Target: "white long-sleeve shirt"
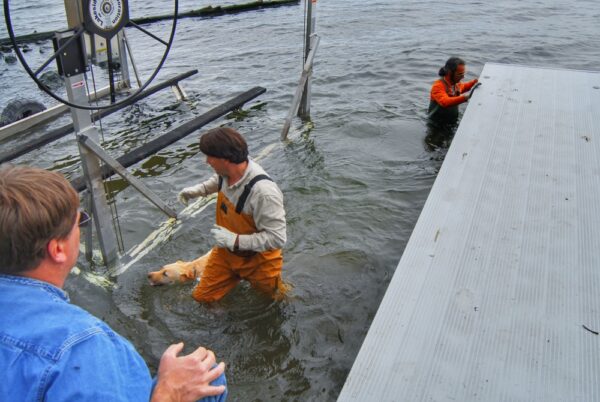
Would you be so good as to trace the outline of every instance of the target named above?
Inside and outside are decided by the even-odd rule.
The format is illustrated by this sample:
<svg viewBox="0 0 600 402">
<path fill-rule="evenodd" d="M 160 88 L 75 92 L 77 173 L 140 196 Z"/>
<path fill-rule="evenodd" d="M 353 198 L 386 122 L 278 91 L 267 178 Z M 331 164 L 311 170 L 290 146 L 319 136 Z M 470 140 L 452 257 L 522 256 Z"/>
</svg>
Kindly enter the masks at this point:
<svg viewBox="0 0 600 402">
<path fill-rule="evenodd" d="M 253 234 L 245 235 L 239 235 L 239 250 L 263 251 L 282 248 L 286 241 L 286 226 L 285 211 L 283 203 L 283 195 L 275 182 L 268 180 L 261 180 L 255 183 L 241 212 L 252 216 L 258 232 Z M 223 177 L 223 181 L 221 190 L 230 202 L 236 205 L 247 183 L 259 174 L 267 174 L 260 165 L 250 160 L 241 180 L 230 186 L 227 177 Z M 218 191 L 218 175 L 216 174 L 202 184 L 205 196 Z"/>
</svg>

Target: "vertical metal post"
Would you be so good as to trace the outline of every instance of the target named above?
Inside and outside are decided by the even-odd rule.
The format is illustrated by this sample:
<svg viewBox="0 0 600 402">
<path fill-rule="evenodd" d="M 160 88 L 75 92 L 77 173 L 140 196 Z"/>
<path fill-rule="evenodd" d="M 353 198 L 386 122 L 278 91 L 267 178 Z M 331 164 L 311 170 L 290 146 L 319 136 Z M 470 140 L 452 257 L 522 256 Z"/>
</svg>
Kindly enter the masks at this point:
<svg viewBox="0 0 600 402">
<path fill-rule="evenodd" d="M 68 27 L 70 29 L 72 29 L 80 24 L 83 19 L 83 15 L 81 9 L 82 5 L 81 4 L 81 0 L 64 0 L 66 14 Z"/>
<path fill-rule="evenodd" d="M 111 216 L 103 183 L 101 173 L 100 161 L 95 155 L 82 145 L 78 143 L 82 167 L 90 194 L 92 208 L 91 212 L 93 216 L 101 251 L 105 264 L 110 264 L 118 257 L 116 235 L 112 227 Z M 83 71 L 77 71 L 72 75 L 65 74 L 64 81 L 69 102 L 76 104 L 86 104 L 88 99 Z M 74 130 L 77 135 L 84 133 L 99 143 L 99 135 L 97 130 L 93 127 L 89 111 L 70 107 Z M 57 39 L 68 38 L 73 32 L 57 33 Z M 85 57 L 84 53 L 78 57 Z"/>
<path fill-rule="evenodd" d="M 121 46 L 126 50 L 128 55 L 130 60 L 131 58 L 131 63 L 136 80 L 138 87 L 141 87 L 142 85 L 134 58 L 127 38 L 125 30 L 123 30 L 118 34 L 123 37 L 120 41 Z M 128 79 L 127 77 L 128 82 L 127 83 L 128 87 L 132 87 L 129 77 L 129 71 L 130 70 L 126 69 Z"/>
<path fill-rule="evenodd" d="M 82 168 L 86 180 L 89 193 L 86 202 L 90 207 L 103 259 L 105 264 L 111 264 L 118 256 L 118 243 L 111 219 L 112 217 L 107 200 L 107 196 L 104 186 L 101 173 L 100 159 L 87 148 L 78 142 Z M 88 96 L 85 83 L 84 71 L 78 71 L 73 74 L 65 75 L 64 79 L 68 100 L 75 104 L 88 104 Z M 99 144 L 99 133 L 92 124 L 90 112 L 82 109 L 70 108 L 73 121 L 74 130 L 77 136 L 83 134 Z M 118 48 L 121 77 L 120 85 L 131 87 L 128 61 L 122 31 L 116 35 L 116 41 Z M 82 0 L 64 0 L 65 9 L 68 27 L 71 29 L 82 24 L 83 19 L 82 6 Z M 91 238 L 91 227 L 86 234 L 86 256 L 91 255 L 91 246 L 88 250 Z M 71 33 L 60 33 L 57 37 L 68 37 Z M 111 52 L 110 39 L 107 39 L 107 51 Z M 92 34 L 89 41 L 93 44 L 95 40 Z M 84 52 L 80 57 L 87 57 Z M 107 55 L 109 60 L 112 55 Z"/>
<path fill-rule="evenodd" d="M 118 50 L 120 62 L 120 67 L 121 79 L 119 84 L 127 88 L 131 88 L 131 84 L 130 80 L 129 69 L 127 54 L 127 48 L 125 43 L 124 30 L 122 30 L 116 35 L 118 46 Z"/>
<path fill-rule="evenodd" d="M 309 54 L 314 44 L 313 39 L 314 39 L 313 34 L 315 32 L 316 16 L 316 0 L 304 0 L 307 1 L 306 8 L 306 24 L 304 46 L 304 59 L 303 66 L 306 62 Z M 305 121 L 310 119 L 311 84 L 310 75 L 312 75 L 312 71 L 311 71 L 303 89 L 303 93 L 299 109 L 298 110 L 298 116 Z M 313 11 L 313 2 L 315 6 Z"/>
</svg>

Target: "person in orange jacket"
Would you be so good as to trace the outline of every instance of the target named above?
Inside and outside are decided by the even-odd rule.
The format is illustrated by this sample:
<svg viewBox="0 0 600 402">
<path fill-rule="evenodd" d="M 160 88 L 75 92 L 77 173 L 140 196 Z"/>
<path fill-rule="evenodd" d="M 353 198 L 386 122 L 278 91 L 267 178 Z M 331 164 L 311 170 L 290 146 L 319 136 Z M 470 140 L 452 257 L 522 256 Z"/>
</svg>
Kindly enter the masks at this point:
<svg viewBox="0 0 600 402">
<path fill-rule="evenodd" d="M 281 272 L 283 263 L 282 248 L 286 241 L 286 223 L 282 192 L 275 183 L 258 164 L 248 157 L 248 148 L 245 139 L 234 128 L 224 127 L 217 127 L 203 134 L 200 140 L 200 150 L 206 157 L 206 161 L 216 172 L 211 178 L 194 186 L 183 189 L 179 194 L 180 201 L 185 204 L 192 198 L 217 193 L 216 224 L 211 231 L 216 245 L 212 250 L 201 278 L 191 295 L 198 302 L 213 302 L 222 298 L 237 285 L 240 280 L 246 280 L 257 290 L 276 299 L 282 298 L 289 286 L 282 281 Z"/>
<path fill-rule="evenodd" d="M 453 124 L 457 121 L 459 113 L 458 105 L 468 101 L 472 93 L 467 92 L 475 87 L 478 82 L 478 78 L 464 83 L 461 82 L 465 75 L 466 71 L 466 64 L 460 57 L 451 57 L 446 62 L 445 66 L 440 69 L 438 74 L 441 78 L 433 83 L 430 94 L 430 103 L 428 113 L 428 117 L 437 122 Z"/>
</svg>

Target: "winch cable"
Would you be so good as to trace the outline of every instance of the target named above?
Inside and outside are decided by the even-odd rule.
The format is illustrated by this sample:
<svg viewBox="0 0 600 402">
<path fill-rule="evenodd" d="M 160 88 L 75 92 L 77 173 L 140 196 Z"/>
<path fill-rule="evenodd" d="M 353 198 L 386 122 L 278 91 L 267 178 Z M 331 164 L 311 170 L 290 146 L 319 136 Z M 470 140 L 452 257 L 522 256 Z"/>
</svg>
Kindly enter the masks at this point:
<svg viewBox="0 0 600 402">
<path fill-rule="evenodd" d="M 110 192 L 107 183 L 108 179 L 102 181 L 107 197 L 112 198 L 107 200 L 111 213 L 113 228 L 116 234 L 117 244 L 120 254 L 125 251 L 124 243 L 121 229 L 116 201 L 116 197 L 110 197 Z M 93 124 L 98 123 L 102 145 L 106 143 L 102 122 L 102 116 L 99 114 L 97 119 Z M 97 94 L 97 90 L 93 66 L 90 64 L 90 71 L 94 93 Z M 88 84 L 87 74 L 84 73 L 87 93 L 91 93 Z M 104 162 L 99 158 L 100 168 L 103 169 Z M 94 101 L 98 106 L 98 96 L 94 96 Z"/>
<path fill-rule="evenodd" d="M 116 233 L 117 245 L 121 254 L 124 250 L 124 245 L 120 225 L 118 219 L 118 213 L 116 205 L 116 199 L 113 198 L 112 203 L 109 199 L 107 202 L 110 208 L 113 227 L 113 229 Z M 94 96 L 94 101 L 97 107 L 99 104 L 98 99 L 98 95 L 93 65 L 91 62 L 89 72 L 90 70 Z M 96 121 L 98 122 L 100 136 L 102 143 L 106 143 L 103 128 L 101 115 L 99 113 L 97 120 L 92 122 L 93 125 L 96 125 Z M 91 92 L 89 86 L 89 80 L 86 72 L 84 70 L 84 80 L 88 97 Z M 106 181 L 104 179 L 103 182 L 104 190 L 108 197 L 110 194 Z M 77 2 L 76 4 L 78 15 L 81 15 L 80 4 Z M 104 162 L 98 157 L 100 168 L 103 169 Z M 88 198 L 92 195 L 88 193 Z M 88 113 L 92 114 L 91 109 Z M 92 103 L 89 100 L 88 103 Z M 75 133 L 76 137 L 77 133 Z"/>
</svg>

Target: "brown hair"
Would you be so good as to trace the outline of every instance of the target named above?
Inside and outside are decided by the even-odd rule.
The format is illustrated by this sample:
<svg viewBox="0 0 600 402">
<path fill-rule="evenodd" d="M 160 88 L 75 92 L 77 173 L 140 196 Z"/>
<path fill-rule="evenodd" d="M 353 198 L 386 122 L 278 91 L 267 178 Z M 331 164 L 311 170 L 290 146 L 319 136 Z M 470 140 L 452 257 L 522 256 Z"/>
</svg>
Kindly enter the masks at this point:
<svg viewBox="0 0 600 402">
<path fill-rule="evenodd" d="M 454 73 L 458 67 L 460 65 L 464 65 L 466 64 L 464 60 L 458 57 L 450 57 L 446 62 L 444 67 L 443 67 L 439 70 L 438 75 L 442 77 L 446 75 L 449 72 Z"/>
<path fill-rule="evenodd" d="M 31 167 L 23 166 L 4 165 L 0 167 L 0 272 L 7 274 L 17 274 L 35 268 L 46 255 L 47 245 L 51 239 L 64 239 L 69 235 L 77 218 L 77 213 L 79 202 L 78 194 L 61 174 Z"/>
<path fill-rule="evenodd" d="M 200 149 L 205 155 L 225 159 L 233 163 L 239 164 L 248 160 L 248 149 L 246 141 L 239 132 L 232 128 L 226 127 L 220 127 L 209 130 L 200 137 Z"/>
</svg>

